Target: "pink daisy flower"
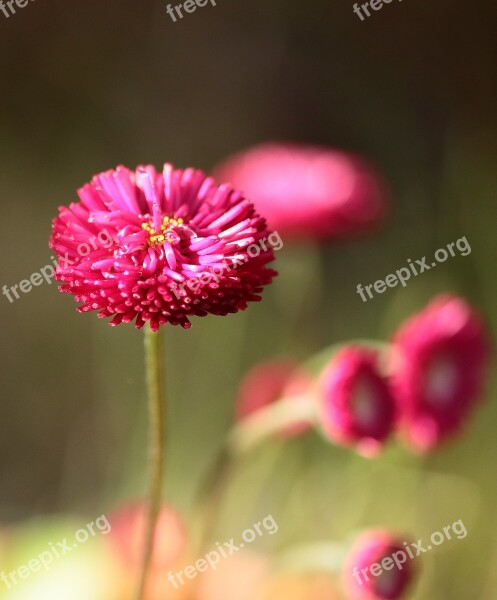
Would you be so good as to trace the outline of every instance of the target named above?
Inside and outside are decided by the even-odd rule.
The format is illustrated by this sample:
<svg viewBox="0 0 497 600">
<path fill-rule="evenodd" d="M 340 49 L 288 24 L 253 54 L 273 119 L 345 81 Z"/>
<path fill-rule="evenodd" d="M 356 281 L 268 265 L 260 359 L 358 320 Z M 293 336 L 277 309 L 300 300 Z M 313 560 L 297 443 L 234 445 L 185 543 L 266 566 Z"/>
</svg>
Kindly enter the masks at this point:
<svg viewBox="0 0 497 600">
<path fill-rule="evenodd" d="M 421 451 L 427 451 L 458 431 L 465 422 L 481 395 L 490 353 L 490 345 L 486 336 L 484 326 L 479 316 L 463 299 L 448 294 L 436 298 L 421 312 L 411 317 L 395 335 L 392 343 L 391 364 L 394 391 L 397 402 L 403 428 L 411 445 Z"/>
<path fill-rule="evenodd" d="M 271 227 L 277 229 L 283 237 L 322 239 L 344 238 L 367 231 L 382 221 L 386 213 L 385 186 L 373 169 L 360 158 L 343 152 L 322 147 L 279 143 L 265 143 L 235 155 L 219 166 L 215 173 L 218 180 L 228 181 L 251 197 L 259 211 L 265 214 Z"/>
<path fill-rule="evenodd" d="M 256 365 L 246 375 L 241 383 L 235 408 L 235 415 L 237 420 L 241 420 L 282 399 L 288 400 L 294 397 L 296 402 L 305 402 L 310 398 L 308 393 L 312 382 L 310 377 L 300 369 L 297 364 L 290 361 L 274 360 Z M 282 433 L 282 437 L 296 437 L 310 430 L 313 425 L 308 421 L 302 421 L 286 428 Z"/>
<path fill-rule="evenodd" d="M 359 600 L 396 600 L 402 598 L 413 581 L 415 574 L 413 562 L 407 551 L 405 546 L 397 536 L 385 531 L 369 531 L 364 534 L 356 541 L 345 562 L 343 573 L 344 584 L 351 598 Z"/>
<path fill-rule="evenodd" d="M 387 381 L 380 372 L 377 353 L 371 349 L 354 346 L 346 346 L 333 357 L 320 379 L 320 424 L 325 435 L 337 444 L 356 447 L 360 454 L 373 458 L 381 449 L 394 427 L 395 411 L 394 402 Z"/>
<path fill-rule="evenodd" d="M 246 309 L 249 301 L 258 301 L 263 288 L 277 273 L 265 266 L 275 258 L 265 220 L 256 212 L 252 203 L 227 184 L 218 185 L 201 171 L 190 168 L 181 171 L 166 163 L 162 173 L 157 173 L 153 166 L 140 166 L 134 171 L 122 167 L 99 174 L 79 190 L 80 201 L 59 209 L 59 215 L 54 221 L 50 247 L 57 253 L 59 260 L 56 276 L 62 282 L 61 291 L 72 294 L 82 305 L 77 309 L 82 312 L 99 311 L 98 317 L 112 317 L 111 325 L 135 321 L 136 328 L 141 328 L 147 320 L 154 331 L 166 323 L 190 327 L 189 316 L 224 315 Z"/>
</svg>

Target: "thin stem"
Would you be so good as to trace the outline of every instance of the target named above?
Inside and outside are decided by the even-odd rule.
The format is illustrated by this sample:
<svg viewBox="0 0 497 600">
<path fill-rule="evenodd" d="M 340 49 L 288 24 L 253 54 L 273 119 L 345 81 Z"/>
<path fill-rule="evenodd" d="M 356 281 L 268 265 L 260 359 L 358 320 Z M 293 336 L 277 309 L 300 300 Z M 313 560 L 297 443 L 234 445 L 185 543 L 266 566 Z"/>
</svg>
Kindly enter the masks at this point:
<svg viewBox="0 0 497 600">
<path fill-rule="evenodd" d="M 162 483 L 165 461 L 166 402 L 165 401 L 163 367 L 162 334 L 161 330 L 155 333 L 146 327 L 145 332 L 145 360 L 147 380 L 149 419 L 149 458 L 150 484 L 145 542 L 143 553 L 143 560 L 138 591 L 137 600 L 143 600 L 146 588 L 149 570 L 154 548 L 156 526 L 161 504 L 162 488 Z"/>
<path fill-rule="evenodd" d="M 203 553 L 207 550 L 213 534 L 218 524 L 219 516 L 224 498 L 232 473 L 234 465 L 233 459 L 225 444 L 222 448 L 215 462 L 209 470 L 205 479 L 199 491 L 198 495 L 196 511 L 199 522 L 198 538 L 195 545 L 196 550 L 199 555 Z"/>
<path fill-rule="evenodd" d="M 300 398 L 295 397 L 283 398 L 245 418 L 234 426 L 228 437 L 228 445 L 231 452 L 235 454 L 242 454 L 251 450 L 264 441 L 288 427 L 305 423 L 313 424 L 315 420 L 315 405 L 311 393 L 306 393 Z"/>
<path fill-rule="evenodd" d="M 347 552 L 346 546 L 332 542 L 319 542 L 317 543 L 304 545 L 288 551 L 280 557 L 276 564 L 278 569 L 303 572 L 308 571 L 322 571 L 337 574 L 341 571 Z"/>
<path fill-rule="evenodd" d="M 256 414 L 246 418 L 233 427 L 215 462 L 209 471 L 199 491 L 197 506 L 197 517 L 200 522 L 197 545 L 199 555 L 205 551 L 212 540 L 212 535 L 218 523 L 218 519 L 224 497 L 233 474 L 234 469 L 242 456 L 276 433 L 288 426 L 312 421 L 314 412 L 312 400 L 306 396 L 305 398 L 284 398 L 270 406 L 260 410 Z"/>
</svg>

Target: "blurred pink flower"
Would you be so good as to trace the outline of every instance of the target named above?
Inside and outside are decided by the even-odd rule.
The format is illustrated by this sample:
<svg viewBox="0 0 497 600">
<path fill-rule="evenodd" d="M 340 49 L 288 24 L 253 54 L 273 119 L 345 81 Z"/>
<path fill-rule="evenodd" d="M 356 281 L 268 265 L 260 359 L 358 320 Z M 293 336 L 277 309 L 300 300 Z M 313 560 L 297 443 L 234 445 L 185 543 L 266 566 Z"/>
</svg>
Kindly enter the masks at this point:
<svg viewBox="0 0 497 600">
<path fill-rule="evenodd" d="M 141 565 L 145 534 L 146 503 L 138 501 L 126 505 L 112 513 L 109 518 L 112 528 L 110 532 L 104 539 L 110 558 L 108 571 L 115 582 L 115 599 L 120 600 L 132 600 L 135 596 L 135 586 Z M 167 574 L 170 570 L 174 572 L 182 569 L 187 558 L 187 536 L 181 517 L 170 507 L 164 504 L 159 515 L 155 536 L 154 549 L 151 564 L 151 569 L 146 589 L 145 600 L 187 600 L 191 590 L 185 586 L 176 588 L 168 582 Z"/>
<path fill-rule="evenodd" d="M 247 195 L 267 218 L 269 225 L 285 237 L 320 239 L 346 238 L 369 230 L 383 220 L 386 212 L 386 197 L 385 186 L 376 172 L 361 158 L 336 150 L 324 147 L 278 143 L 274 142 L 253 147 L 228 159 L 215 170 L 215 176 L 220 181 L 228 181 Z"/>
<path fill-rule="evenodd" d="M 395 535 L 388 532 L 381 531 L 368 531 L 357 539 L 346 559 L 343 570 L 343 578 L 345 587 L 351 598 L 359 600 L 396 600 L 402 598 L 415 577 L 414 564 L 401 540 Z"/>
<path fill-rule="evenodd" d="M 136 568 L 140 565 L 142 558 L 145 530 L 145 521 L 147 506 L 145 502 L 138 501 L 124 506 L 110 515 L 109 520 L 112 528 L 106 538 L 114 552 L 126 567 L 130 569 Z M 184 556 L 187 544 L 187 538 L 185 528 L 178 514 L 170 506 L 163 506 L 159 515 L 155 537 L 154 552 L 152 559 L 153 568 L 162 569 L 169 568 Z"/>
<path fill-rule="evenodd" d="M 296 402 L 303 402 L 308 401 L 308 392 L 312 382 L 310 377 L 293 361 L 273 360 L 255 365 L 245 376 L 241 383 L 235 408 L 235 415 L 238 421 L 245 418 L 283 398 L 287 400 L 294 397 Z M 309 421 L 303 421 L 298 424 L 291 425 L 281 432 L 282 437 L 296 437 L 310 430 L 312 426 Z"/>
<path fill-rule="evenodd" d="M 368 457 L 374 457 L 381 449 L 386 439 L 393 430 L 395 417 L 395 406 L 387 381 L 379 371 L 377 351 L 357 346 L 346 346 L 333 357 L 320 378 L 320 423 L 324 432 L 333 442 L 346 446 L 356 447 L 358 452 Z"/>
<path fill-rule="evenodd" d="M 50 246 L 58 255 L 57 279 L 66 283 L 59 289 L 73 295 L 81 304 L 79 312 L 99 311 L 99 317 L 112 317 L 111 325 L 134 321 L 138 329 L 148 320 L 153 331 L 165 323 L 190 327 L 189 316 L 224 315 L 246 309 L 248 301 L 258 301 L 263 287 L 270 282 L 276 273 L 265 266 L 274 259 L 273 249 L 260 242 L 269 235 L 265 219 L 258 215 L 252 203 L 226 184 L 217 185 L 202 172 L 191 168 L 180 170 L 167 163 L 162 173 L 157 173 L 153 166 L 139 166 L 134 172 L 122 167 L 99 174 L 79 190 L 80 202 L 59 209 L 59 216 L 54 219 Z"/>
<path fill-rule="evenodd" d="M 424 310 L 408 319 L 395 335 L 392 343 L 391 364 L 394 391 L 401 419 L 401 427 L 405 431 L 409 444 L 421 451 L 427 451 L 458 431 L 465 422 L 481 395 L 490 352 L 490 348 L 480 316 L 462 299 L 448 294 L 436 298 Z"/>
</svg>

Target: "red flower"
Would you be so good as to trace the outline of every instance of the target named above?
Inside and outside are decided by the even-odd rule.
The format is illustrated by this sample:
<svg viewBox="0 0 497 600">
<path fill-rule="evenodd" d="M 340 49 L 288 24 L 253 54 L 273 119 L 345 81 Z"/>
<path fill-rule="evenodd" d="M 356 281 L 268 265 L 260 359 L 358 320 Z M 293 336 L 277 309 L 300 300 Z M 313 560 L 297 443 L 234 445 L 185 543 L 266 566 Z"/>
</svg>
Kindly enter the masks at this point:
<svg viewBox="0 0 497 600">
<path fill-rule="evenodd" d="M 490 349 L 480 317 L 463 299 L 445 294 L 435 299 L 420 313 L 411 317 L 394 336 L 391 361 L 394 389 L 403 428 L 411 445 L 422 451 L 430 450 L 444 439 L 458 431 L 467 419 L 472 408 L 480 398 Z"/>
<path fill-rule="evenodd" d="M 394 535 L 385 531 L 371 531 L 365 533 L 356 541 L 345 562 L 343 573 L 344 583 L 348 593 L 353 598 L 359 600 L 396 600 L 404 596 L 414 577 L 414 566 L 412 560 L 413 553 Z"/>
<path fill-rule="evenodd" d="M 294 397 L 297 402 L 308 401 L 308 393 L 312 380 L 294 363 L 290 361 L 275 360 L 259 364 L 252 368 L 244 378 L 240 386 L 235 410 L 236 418 L 240 420 L 245 418 L 283 398 L 287 400 Z M 306 432 L 313 427 L 309 421 L 302 422 L 288 427 L 281 433 L 285 437 L 294 437 Z"/>
<path fill-rule="evenodd" d="M 384 218 L 386 209 L 384 185 L 377 174 L 361 159 L 343 152 L 322 147 L 276 143 L 266 143 L 235 155 L 217 168 L 216 177 L 221 181 L 229 181 L 236 187 L 243 190 L 254 202 L 257 208 L 265 214 L 271 227 L 277 229 L 283 237 L 329 239 L 349 237 L 369 230 Z"/>
<path fill-rule="evenodd" d="M 265 266 L 274 259 L 270 235 L 264 219 L 257 214 L 252 203 L 228 185 L 217 185 L 201 171 L 192 169 L 180 170 L 167 163 L 162 173 L 157 173 L 153 166 L 140 166 L 134 172 L 122 167 L 95 176 L 91 182 L 79 190 L 80 202 L 59 209 L 59 217 L 54 220 L 50 247 L 56 251 L 60 261 L 56 273 L 59 280 L 65 282 L 60 291 L 73 294 L 76 300 L 83 303 L 78 309 L 82 312 L 97 310 L 100 317 L 112 317 L 111 325 L 134 321 L 138 329 L 148 320 L 153 331 L 167 323 L 190 327 L 189 316 L 224 315 L 246 309 L 248 301 L 258 301 L 263 287 L 270 282 L 276 273 Z"/>
<path fill-rule="evenodd" d="M 361 454 L 372 457 L 381 449 L 384 442 L 393 429 L 395 416 L 394 403 L 387 381 L 380 372 L 376 352 L 367 348 L 349 346 L 342 349 L 331 361 L 321 377 L 320 386 L 321 393 L 320 420 L 323 431 L 334 442 L 348 446 L 356 446 Z"/>
</svg>

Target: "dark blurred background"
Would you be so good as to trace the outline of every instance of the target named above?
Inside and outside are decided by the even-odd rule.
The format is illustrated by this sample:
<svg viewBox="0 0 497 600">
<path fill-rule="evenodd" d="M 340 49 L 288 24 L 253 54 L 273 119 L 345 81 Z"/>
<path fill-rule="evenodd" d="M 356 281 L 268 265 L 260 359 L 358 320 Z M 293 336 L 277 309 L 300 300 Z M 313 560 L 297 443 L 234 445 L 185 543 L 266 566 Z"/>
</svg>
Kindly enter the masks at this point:
<svg viewBox="0 0 497 600">
<path fill-rule="evenodd" d="M 49 263 L 48 237 L 58 205 L 76 200 L 76 190 L 95 173 L 121 164 L 163 163 L 211 169 L 229 154 L 259 142 L 276 139 L 324 144 L 362 154 L 384 175 L 391 189 L 391 218 L 379 234 L 319 248 L 287 244 L 277 257 L 281 275 L 266 292 L 264 301 L 233 317 L 196 319 L 190 332 L 170 327 L 166 332 L 171 438 L 167 486 L 169 499 L 187 516 L 200 478 L 216 454 L 231 418 L 233 400 L 241 375 L 257 361 L 278 355 L 305 359 L 331 342 L 355 338 L 388 337 L 405 317 L 444 289 L 462 294 L 483 311 L 494 330 L 497 325 L 496 241 L 497 137 L 497 5 L 489 0 L 392 1 L 362 23 L 352 11 L 353 1 L 220 0 L 173 24 L 164 0 L 96 2 L 37 0 L 7 19 L 0 12 L 0 160 L 2 217 L 0 221 L 1 285 L 15 285 Z M 146 487 L 146 418 L 140 333 L 125 325 L 112 330 L 93 315 L 79 315 L 71 298 L 44 284 L 12 303 L 0 295 L 2 321 L 0 443 L 0 520 L 9 523 L 52 514 L 73 513 L 95 516 L 128 497 L 140 496 Z M 236 518 L 243 528 L 265 513 L 261 503 L 281 519 L 279 544 L 324 535 L 342 537 L 359 527 L 382 524 L 425 535 L 462 517 L 471 535 L 434 558 L 416 598 L 495 600 L 496 596 L 495 429 L 497 410 L 490 387 L 487 401 L 463 437 L 424 461 L 398 451 L 375 465 L 334 451 L 313 437 L 289 447 L 268 472 L 272 450 L 261 450 L 245 466 L 223 525 L 228 532 Z M 355 290 L 358 283 L 368 284 L 464 235 L 473 253 L 448 260 L 444 265 L 363 305 Z M 271 473 L 265 494 L 256 501 L 257 490 Z M 286 518 L 280 505 L 294 497 Z"/>
</svg>

